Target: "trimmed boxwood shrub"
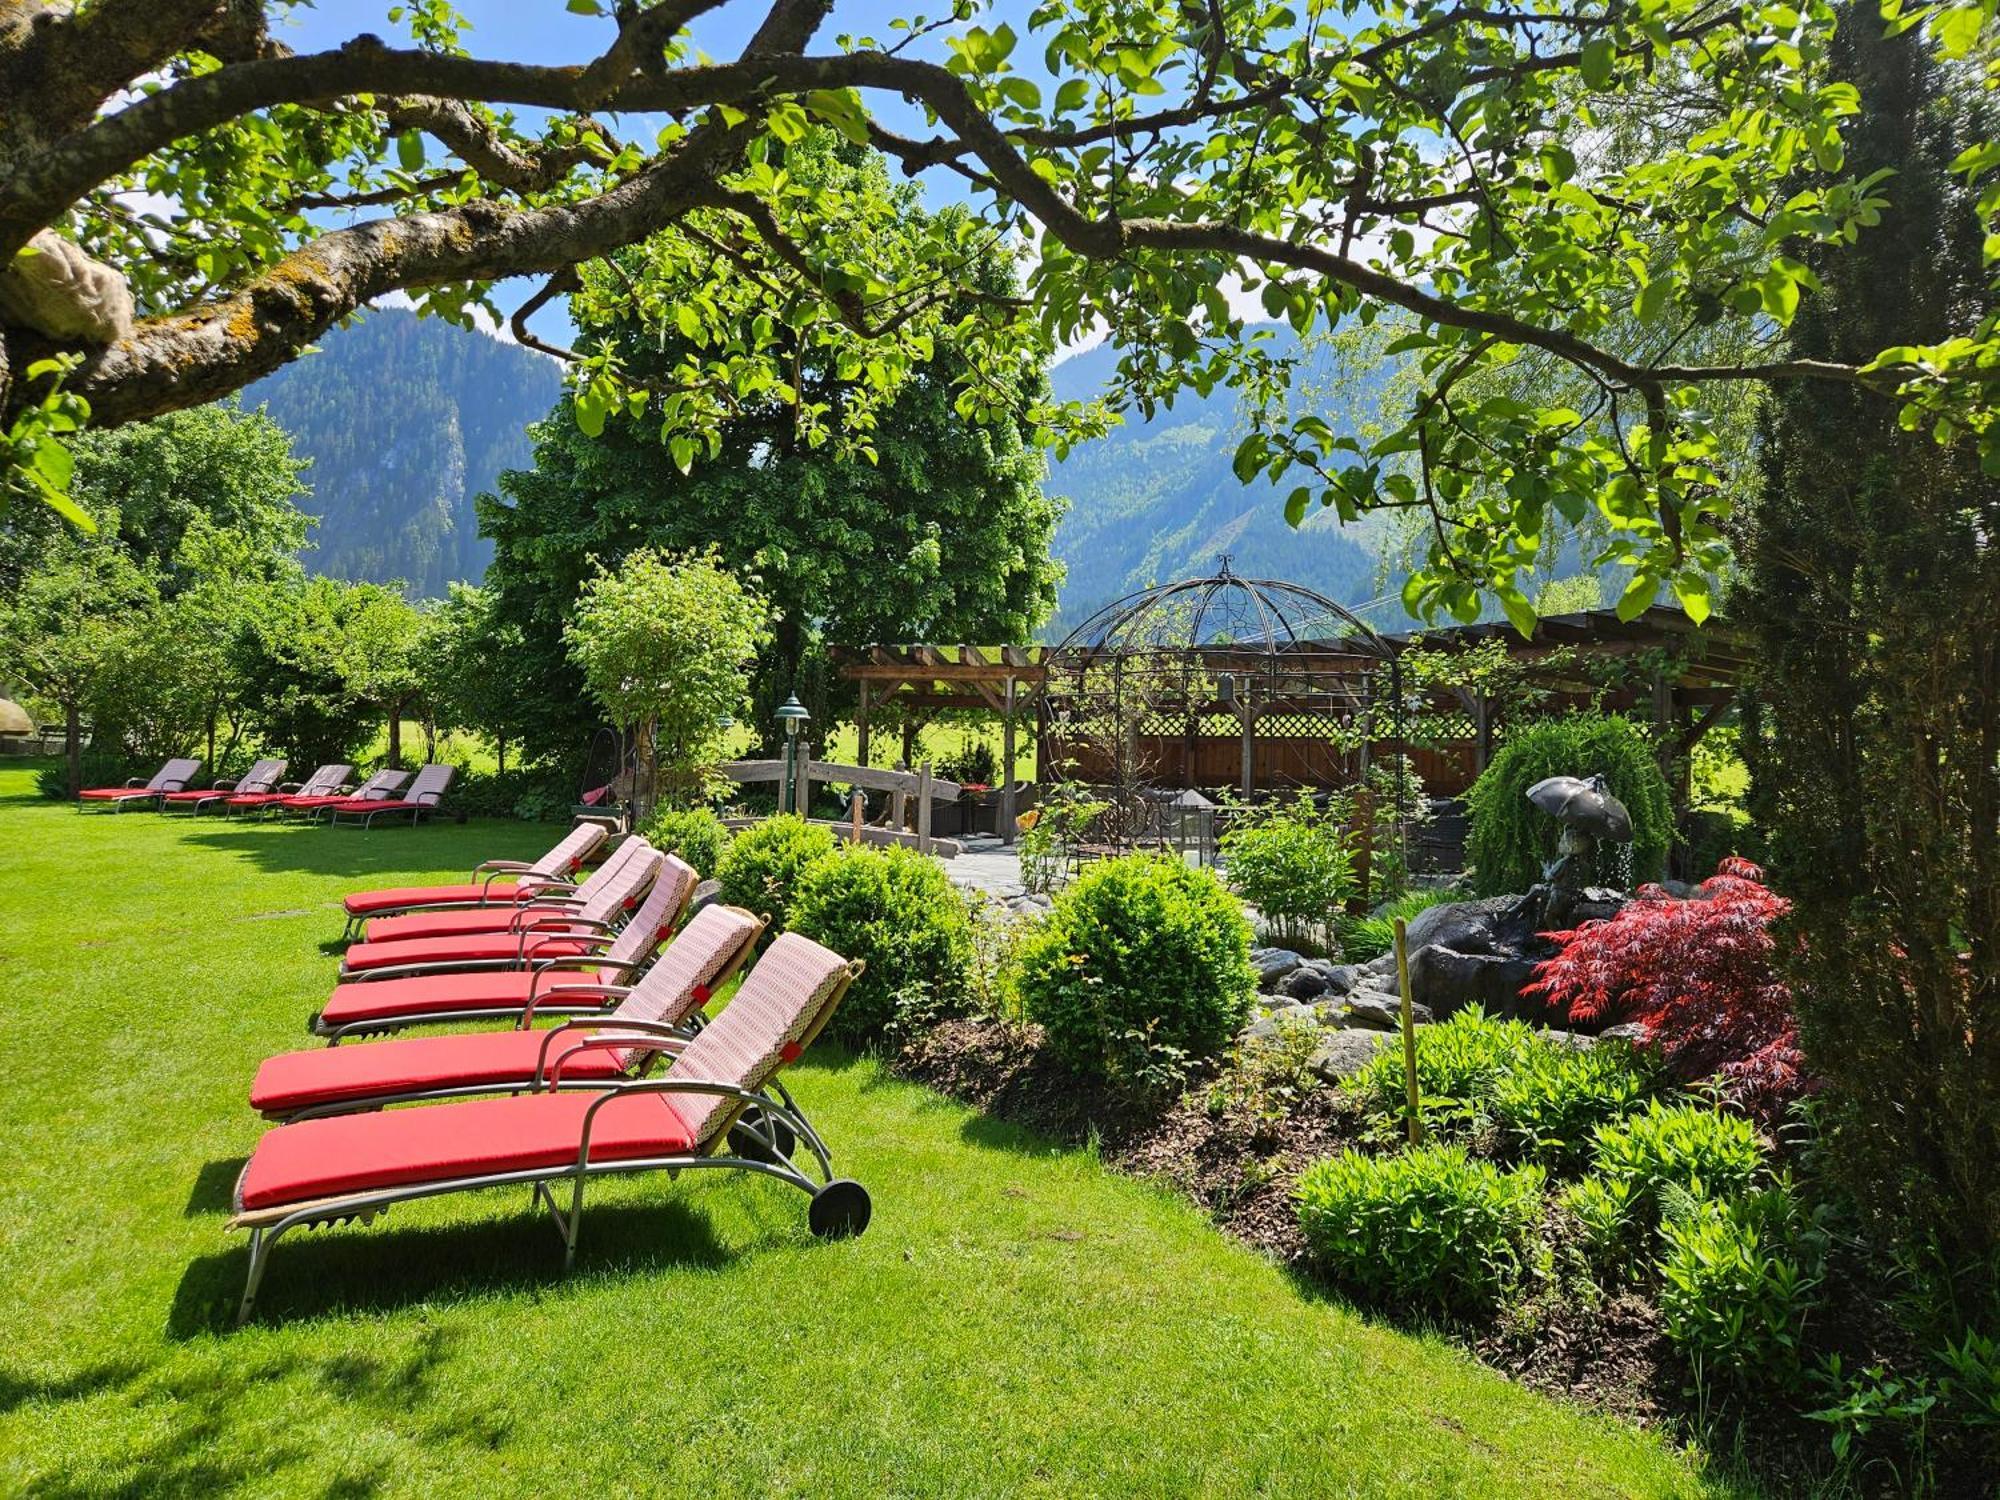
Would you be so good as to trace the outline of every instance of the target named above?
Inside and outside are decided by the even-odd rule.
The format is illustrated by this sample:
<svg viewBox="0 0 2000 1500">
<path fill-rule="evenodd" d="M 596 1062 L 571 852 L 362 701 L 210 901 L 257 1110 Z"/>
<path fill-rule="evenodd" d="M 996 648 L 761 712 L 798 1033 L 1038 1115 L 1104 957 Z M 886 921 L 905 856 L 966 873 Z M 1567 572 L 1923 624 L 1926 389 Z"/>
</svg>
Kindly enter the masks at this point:
<svg viewBox="0 0 2000 1500">
<path fill-rule="evenodd" d="M 706 808 L 692 809 L 663 808 L 657 812 L 644 833 L 655 848 L 675 853 L 693 867 L 703 880 L 715 878 L 724 852 L 730 840 L 729 830 L 714 812 Z"/>
<path fill-rule="evenodd" d="M 790 927 L 849 958 L 865 960 L 866 968 L 834 1015 L 828 1034 L 852 1045 L 868 1045 L 894 1032 L 937 1019 L 963 1003 L 973 951 L 970 917 L 965 900 L 934 860 L 903 847 L 876 848 L 852 845 L 812 863 L 800 878 L 791 898 Z"/>
<path fill-rule="evenodd" d="M 737 834 L 720 859 L 717 872 L 719 900 L 770 916 L 773 931 L 787 927 L 794 888 L 809 865 L 836 852 L 836 839 L 827 828 L 810 824 L 792 813 L 773 817 Z"/>
<path fill-rule="evenodd" d="M 1467 851 L 1479 892 L 1486 895 L 1525 890 L 1541 878 L 1543 867 L 1554 858 L 1561 826 L 1527 802 L 1527 788 L 1552 775 L 1601 776 L 1631 814 L 1634 830 L 1629 877 L 1634 883 L 1658 879 L 1674 832 L 1669 791 L 1646 738 L 1630 721 L 1616 716 L 1577 714 L 1532 722 L 1514 730 L 1466 796 L 1470 824 Z M 1619 846 L 1604 844 L 1597 851 L 1596 883 L 1624 884 Z"/>
<path fill-rule="evenodd" d="M 1054 1050 L 1075 1069 L 1149 1091 L 1178 1083 L 1192 1062 L 1222 1052 L 1250 1015 L 1256 976 L 1248 960 L 1252 934 L 1239 902 L 1212 873 L 1159 855 L 1133 855 L 1096 864 L 1056 898 L 1052 912 L 1023 940 L 1019 953 L 1019 994 L 1030 1016 L 1044 1027 Z"/>
<path fill-rule="evenodd" d="M 1490 1309 L 1517 1280 L 1529 1261 L 1530 1243 L 1540 1217 L 1543 1172 L 1531 1164 L 1506 1172 L 1454 1145 L 1436 1145 L 1378 1158 L 1352 1152 L 1317 1162 L 1303 1173 L 1294 1192 L 1300 1224 L 1314 1258 L 1345 1288 L 1368 1300 L 1401 1310 L 1426 1309 L 1452 1314 L 1475 1314 Z"/>
</svg>

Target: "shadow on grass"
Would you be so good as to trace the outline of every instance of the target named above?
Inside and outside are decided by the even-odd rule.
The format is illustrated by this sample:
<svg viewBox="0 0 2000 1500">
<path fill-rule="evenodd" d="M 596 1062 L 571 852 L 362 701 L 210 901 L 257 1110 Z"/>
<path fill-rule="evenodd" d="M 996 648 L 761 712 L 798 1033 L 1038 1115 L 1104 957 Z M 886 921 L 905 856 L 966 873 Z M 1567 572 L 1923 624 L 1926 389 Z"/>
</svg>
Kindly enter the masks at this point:
<svg viewBox="0 0 2000 1500">
<path fill-rule="evenodd" d="M 51 1377 L 28 1376 L 0 1367 L 0 1416 L 32 1402 L 62 1402 L 88 1399 L 126 1385 L 140 1375 L 144 1367 L 138 1363 L 113 1361 L 91 1366 L 66 1375 Z"/>
<path fill-rule="evenodd" d="M 316 824 L 206 824 L 186 831 L 186 844 L 208 848 L 272 873 L 299 873 L 347 877 L 362 883 L 395 884 L 414 864 L 463 863 L 468 870 L 482 857 L 501 857 L 527 848 L 540 852 L 535 842 L 546 834 L 531 825 L 496 821 L 470 825 L 463 831 L 447 823 L 372 829 Z"/>
<path fill-rule="evenodd" d="M 336 1310 L 343 1313 L 394 1311 L 414 1305 L 553 1287 L 563 1280 L 563 1246 L 544 1213 L 538 1210 L 476 1224 L 383 1232 L 380 1227 L 318 1235 L 295 1229 L 279 1240 L 258 1295 L 256 1323 L 267 1324 Z M 718 1269 L 741 1257 L 725 1249 L 708 1217 L 681 1201 L 586 1206 L 578 1248 L 579 1268 L 610 1264 L 635 1271 L 673 1268 Z M 232 1250 L 201 1257 L 188 1264 L 168 1314 L 166 1334 L 178 1342 L 232 1330 L 248 1266 L 247 1241 Z"/>
<path fill-rule="evenodd" d="M 136 1448 L 121 1463 L 129 1477 L 54 1475 L 26 1487 L 25 1493 L 50 1497 L 140 1497 L 220 1493 L 269 1476 L 274 1469 L 325 1455 L 311 1430 L 239 1422 L 249 1393 L 286 1381 L 332 1394 L 362 1421 L 396 1422 L 419 1408 L 426 1413 L 426 1432 L 435 1440 L 498 1446 L 507 1438 L 512 1419 L 492 1404 L 452 1402 L 439 1407 L 434 1376 L 450 1357 L 459 1332 L 430 1324 L 404 1346 L 381 1353 L 344 1352 L 320 1358 L 295 1352 L 250 1354 L 234 1349 L 191 1374 L 171 1375 L 136 1365 L 104 1365 L 62 1379 L 40 1382 L 13 1380 L 0 1372 L 0 1396 L 22 1391 L 22 1400 L 79 1401 L 114 1395 L 135 1408 L 171 1401 L 173 1421 L 140 1426 Z M 323 1495 L 370 1496 L 390 1486 L 395 1476 L 379 1463 L 347 1468 L 315 1492 Z"/>
<path fill-rule="evenodd" d="M 230 1212 L 233 1207 L 235 1185 L 246 1162 L 246 1156 L 207 1162 L 198 1173 L 183 1211 L 185 1217 L 193 1218 Z"/>
</svg>

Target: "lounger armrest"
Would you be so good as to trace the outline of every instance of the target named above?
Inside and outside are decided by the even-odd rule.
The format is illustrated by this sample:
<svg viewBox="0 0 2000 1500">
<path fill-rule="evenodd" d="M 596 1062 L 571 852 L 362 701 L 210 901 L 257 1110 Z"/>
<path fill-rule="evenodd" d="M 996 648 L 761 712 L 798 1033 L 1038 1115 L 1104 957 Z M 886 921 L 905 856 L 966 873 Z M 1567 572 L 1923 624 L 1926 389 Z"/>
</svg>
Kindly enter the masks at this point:
<svg viewBox="0 0 2000 1500">
<path fill-rule="evenodd" d="M 516 903 L 508 918 L 510 930 L 518 930 L 538 924 L 592 920 L 579 917 L 580 906 L 541 901 L 538 897 Z"/>
<path fill-rule="evenodd" d="M 146 778 L 131 777 L 127 779 L 123 785 L 127 788 L 144 788 L 147 784 Z"/>
<path fill-rule="evenodd" d="M 491 871 L 498 873 L 521 872 L 531 871 L 533 867 L 532 862 L 506 859 L 489 859 L 481 862 L 473 868 L 472 879 L 477 880 L 482 872 Z"/>
<path fill-rule="evenodd" d="M 618 1084 L 608 1088 L 591 1102 L 580 1126 L 577 1171 L 588 1170 L 588 1149 L 596 1115 L 607 1104 L 618 1098 L 641 1093 L 701 1095 L 735 1100 L 773 1112 L 789 1120 L 796 1116 L 769 1096 L 730 1084 L 677 1077 L 671 1074 L 662 1078 Z M 660 1043 L 649 1039 L 635 1037 L 622 1043 L 607 1041 L 607 1045 L 621 1045 L 630 1050 L 666 1050 Z"/>
<path fill-rule="evenodd" d="M 240 785 L 240 778 L 218 780 L 212 783 L 211 791 L 234 791 Z"/>
<path fill-rule="evenodd" d="M 539 936 L 571 942 L 601 949 L 609 946 L 615 939 L 608 929 L 602 932 L 578 931 L 566 923 L 555 923 L 540 927 L 532 926 L 519 930 L 516 957 L 517 966 L 525 967 L 532 961 L 531 940 Z"/>
<path fill-rule="evenodd" d="M 631 987 L 588 982 L 538 988 L 531 983 L 530 994 L 518 1021 L 518 1029 L 529 1030 L 539 1005 L 545 1001 L 555 1001 L 558 997 L 591 995 L 605 1001 L 622 1000 L 631 993 Z"/>
<path fill-rule="evenodd" d="M 566 1021 L 544 1032 L 533 1083 L 536 1092 L 558 1081 L 562 1064 L 569 1056 L 581 1051 L 614 1047 L 648 1051 L 684 1049 L 689 1039 L 666 1022 L 627 1019 L 605 1016 Z M 565 1035 L 570 1038 L 551 1063 L 551 1049 L 556 1039 Z M 612 1030 L 623 1035 L 599 1037 L 587 1034 L 602 1029 Z"/>
</svg>

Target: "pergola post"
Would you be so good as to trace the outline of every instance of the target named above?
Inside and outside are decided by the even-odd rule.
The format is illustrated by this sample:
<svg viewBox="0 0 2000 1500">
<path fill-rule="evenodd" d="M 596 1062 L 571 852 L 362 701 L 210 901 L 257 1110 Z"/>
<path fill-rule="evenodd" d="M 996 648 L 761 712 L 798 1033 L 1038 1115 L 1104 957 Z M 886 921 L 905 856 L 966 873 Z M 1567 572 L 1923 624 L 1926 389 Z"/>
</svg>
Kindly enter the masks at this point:
<svg viewBox="0 0 2000 1500">
<path fill-rule="evenodd" d="M 1237 708 L 1240 724 L 1240 775 L 1242 795 L 1247 802 L 1253 795 L 1255 788 L 1255 737 L 1256 711 L 1248 702 L 1238 701 Z"/>
<path fill-rule="evenodd" d="M 859 695 L 856 723 L 857 731 L 857 743 L 856 764 L 865 767 L 869 766 L 870 734 L 870 683 L 864 679 L 858 683 Z"/>
<path fill-rule="evenodd" d="M 1016 680 L 1011 676 L 1005 681 L 1003 720 L 1003 779 L 998 815 L 999 826 L 996 830 L 1004 846 L 1015 843 L 1016 763 Z"/>
</svg>

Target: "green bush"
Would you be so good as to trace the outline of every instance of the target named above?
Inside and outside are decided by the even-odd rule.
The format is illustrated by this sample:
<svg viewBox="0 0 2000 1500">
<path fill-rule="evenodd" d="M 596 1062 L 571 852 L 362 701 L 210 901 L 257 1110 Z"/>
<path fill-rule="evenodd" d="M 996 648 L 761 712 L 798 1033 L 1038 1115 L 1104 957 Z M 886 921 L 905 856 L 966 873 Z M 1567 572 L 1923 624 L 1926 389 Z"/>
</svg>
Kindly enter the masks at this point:
<svg viewBox="0 0 2000 1500">
<path fill-rule="evenodd" d="M 1733 1203 L 1705 1203 L 1689 1214 L 1662 1223 L 1660 1307 L 1665 1334 L 1687 1362 L 1699 1390 L 1722 1386 L 1745 1390 L 1766 1385 L 1785 1392 L 1800 1383 L 1803 1324 L 1812 1307 L 1819 1280 L 1816 1260 L 1801 1244 L 1796 1233 L 1796 1210 L 1787 1193 L 1774 1188 Z"/>
<path fill-rule="evenodd" d="M 1597 1127 L 1620 1121 L 1651 1097 L 1657 1086 L 1657 1071 L 1644 1054 L 1618 1042 L 1602 1041 L 1585 1051 L 1559 1042 L 1544 1041 L 1516 1052 L 1493 1084 L 1491 1113 L 1513 1150 L 1564 1175 L 1579 1169 L 1590 1157 Z"/>
<path fill-rule="evenodd" d="M 1638 1239 L 1642 1205 L 1635 1185 L 1628 1179 L 1587 1176 L 1563 1190 L 1559 1202 L 1575 1221 L 1584 1255 L 1593 1271 L 1608 1278 L 1635 1279 L 1643 1259 L 1634 1253 Z"/>
<path fill-rule="evenodd" d="M 1634 882 L 1659 879 L 1674 830 L 1668 789 L 1645 736 L 1629 721 L 1615 716 L 1579 714 L 1536 721 L 1514 729 L 1465 798 L 1471 823 L 1466 850 L 1482 895 L 1524 890 L 1541 878 L 1543 866 L 1554 859 L 1560 825 L 1527 801 L 1527 788 L 1552 775 L 1602 776 L 1631 814 L 1634 829 L 1629 877 Z M 1625 884 L 1620 847 L 1600 844 L 1593 879 L 1604 884 Z"/>
<path fill-rule="evenodd" d="M 729 831 L 714 812 L 706 808 L 690 809 L 662 808 L 656 813 L 645 831 L 647 839 L 657 848 L 675 853 L 693 867 L 703 880 L 714 878 L 731 837 Z"/>
<path fill-rule="evenodd" d="M 1341 953 L 1346 962 L 1362 964 L 1391 951 L 1394 940 L 1394 922 L 1398 917 L 1407 922 L 1432 906 L 1464 898 L 1464 892 L 1450 889 L 1412 889 L 1395 897 L 1363 916 L 1342 918 L 1338 925 Z"/>
<path fill-rule="evenodd" d="M 447 800 L 447 807 L 474 817 L 495 817 L 537 821 L 568 817 L 577 797 L 574 778 L 553 768 L 513 768 L 503 772 L 481 772 L 461 766 Z"/>
<path fill-rule="evenodd" d="M 93 745 L 84 748 L 80 757 L 81 788 L 120 786 L 132 776 L 149 777 L 159 769 L 158 761 L 143 768 L 122 750 L 101 749 Z M 67 761 L 59 757 L 54 763 L 43 767 L 35 774 L 38 794 L 48 799 L 63 800 L 69 796 Z"/>
<path fill-rule="evenodd" d="M 794 814 L 775 816 L 737 834 L 723 854 L 718 864 L 719 900 L 770 916 L 774 931 L 787 927 L 792 894 L 803 872 L 815 861 L 835 853 L 836 841 L 829 829 L 809 824 Z"/>
<path fill-rule="evenodd" d="M 1248 1018 L 1255 993 L 1255 975 L 1248 959 L 1252 935 L 1237 900 L 1214 875 L 1167 856 L 1134 855 L 1098 863 L 1056 898 L 1052 912 L 1020 943 L 1018 991 L 1029 1014 L 1045 1028 L 1054 1050 L 1077 1069 L 1145 1090 L 1165 1088 L 1181 1079 L 1191 1061 L 1221 1052 Z"/>
<path fill-rule="evenodd" d="M 1521 1277 L 1539 1216 L 1544 1176 L 1533 1164 L 1506 1171 L 1469 1157 L 1460 1146 L 1438 1145 L 1378 1158 L 1351 1152 L 1316 1163 L 1301 1176 L 1295 1192 L 1299 1220 L 1312 1254 L 1343 1286 L 1372 1301 L 1399 1308 L 1426 1308 L 1452 1314 L 1487 1311 Z"/>
<path fill-rule="evenodd" d="M 1420 1027 L 1416 1034 L 1417 1070 L 1421 1115 L 1428 1133 L 1450 1137 L 1474 1134 L 1490 1119 L 1497 1082 L 1525 1050 L 1547 1045 L 1526 1023 L 1489 1017 L 1475 1004 L 1442 1023 Z M 1401 1120 L 1406 1109 L 1406 1087 L 1402 1048 L 1390 1046 L 1349 1078 L 1348 1086 L 1370 1114 Z"/>
<path fill-rule="evenodd" d="M 1336 946 L 1335 925 L 1342 906 L 1355 890 L 1346 830 L 1307 796 L 1292 802 L 1240 809 L 1219 841 L 1229 883 L 1260 915 L 1268 938 L 1281 944 Z"/>
<path fill-rule="evenodd" d="M 1636 1210 L 1648 1221 L 1659 1217 L 1664 1196 L 1674 1190 L 1698 1200 L 1728 1200 L 1750 1191 L 1765 1163 L 1765 1148 L 1750 1120 L 1694 1104 L 1667 1104 L 1656 1100 L 1620 1123 L 1597 1126 L 1593 1140 L 1593 1169 L 1597 1174 L 1629 1185 Z"/>
<path fill-rule="evenodd" d="M 790 928 L 866 965 L 830 1023 L 829 1034 L 852 1045 L 868 1045 L 894 1032 L 930 1021 L 964 1004 L 974 948 L 968 905 L 937 862 L 908 848 L 851 846 L 809 864 L 793 889 L 790 905 Z"/>
</svg>

